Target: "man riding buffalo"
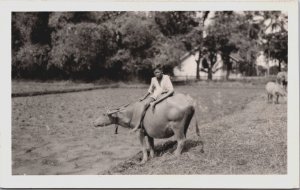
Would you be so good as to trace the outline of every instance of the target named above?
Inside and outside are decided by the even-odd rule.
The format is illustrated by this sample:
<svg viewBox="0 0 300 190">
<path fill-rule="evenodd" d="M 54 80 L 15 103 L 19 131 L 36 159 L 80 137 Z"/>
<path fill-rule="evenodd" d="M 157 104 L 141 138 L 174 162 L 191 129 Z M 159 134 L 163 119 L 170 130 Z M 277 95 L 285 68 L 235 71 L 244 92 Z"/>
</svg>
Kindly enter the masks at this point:
<svg viewBox="0 0 300 190">
<path fill-rule="evenodd" d="M 195 117 L 195 123 L 196 133 L 199 137 L 199 130 L 196 115 L 195 113 L 197 105 L 195 100 L 187 94 L 175 93 L 174 95 L 174 88 L 168 75 L 164 75 L 160 66 L 159 66 L 154 69 L 154 76 L 152 79 L 148 91 L 139 101 L 122 106 L 116 109 L 109 110 L 101 116 L 96 119 L 93 123 L 95 127 L 100 127 L 109 126 L 113 124 L 119 125 L 123 127 L 131 129 L 139 132 L 139 139 L 142 146 L 143 157 L 141 162 L 145 163 L 148 159 L 147 149 L 145 141 L 145 137 L 147 137 L 148 143 L 150 150 L 150 156 L 154 158 L 154 138 L 162 139 L 163 138 L 168 138 L 174 135 L 178 144 L 174 155 L 180 155 L 183 149 L 184 143 L 186 139 L 186 134 L 192 118 Z M 150 106 L 151 110 L 146 110 Z"/>
<path fill-rule="evenodd" d="M 151 83 L 149 88 L 147 92 L 144 96 L 139 99 L 139 101 L 143 103 L 143 106 L 140 108 L 143 110 L 139 110 L 138 114 L 135 115 L 135 118 L 133 118 L 133 121 L 135 121 L 134 127 L 132 131 L 135 131 L 141 127 L 141 122 L 145 113 L 145 112 L 149 106 L 150 105 L 151 106 L 153 111 L 154 111 L 156 104 L 157 104 L 170 96 L 174 94 L 174 89 L 171 81 L 169 76 L 164 74 L 163 73 L 161 65 L 157 65 L 154 70 L 154 77 L 151 79 Z"/>
</svg>

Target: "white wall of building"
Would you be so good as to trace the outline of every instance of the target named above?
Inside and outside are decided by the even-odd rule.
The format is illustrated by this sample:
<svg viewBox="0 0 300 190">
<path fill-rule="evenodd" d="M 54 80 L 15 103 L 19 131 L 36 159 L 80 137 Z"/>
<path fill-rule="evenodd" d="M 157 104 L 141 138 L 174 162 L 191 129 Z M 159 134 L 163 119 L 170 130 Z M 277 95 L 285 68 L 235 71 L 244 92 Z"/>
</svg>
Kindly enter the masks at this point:
<svg viewBox="0 0 300 190">
<path fill-rule="evenodd" d="M 196 78 L 196 68 L 197 66 L 196 61 L 198 58 L 198 52 L 193 55 L 188 56 L 181 64 L 181 68 L 177 67 L 174 68 L 174 73 L 175 77 L 188 78 L 188 79 L 195 78 Z M 222 79 L 225 77 L 226 73 L 227 72 L 222 69 L 223 67 L 223 62 L 221 57 L 218 53 L 217 58 L 217 60 L 214 66 L 213 65 L 213 70 L 218 70 L 217 72 L 213 74 L 213 79 Z M 207 79 L 207 74 L 206 72 L 200 71 L 200 75 L 201 79 Z M 202 65 L 200 63 L 200 69 Z"/>
<path fill-rule="evenodd" d="M 274 66 L 278 66 L 279 64 L 278 60 L 267 59 L 267 58 L 262 51 L 261 51 L 259 55 L 256 60 L 256 64 L 257 66 L 261 66 L 265 68 L 271 67 Z"/>
</svg>

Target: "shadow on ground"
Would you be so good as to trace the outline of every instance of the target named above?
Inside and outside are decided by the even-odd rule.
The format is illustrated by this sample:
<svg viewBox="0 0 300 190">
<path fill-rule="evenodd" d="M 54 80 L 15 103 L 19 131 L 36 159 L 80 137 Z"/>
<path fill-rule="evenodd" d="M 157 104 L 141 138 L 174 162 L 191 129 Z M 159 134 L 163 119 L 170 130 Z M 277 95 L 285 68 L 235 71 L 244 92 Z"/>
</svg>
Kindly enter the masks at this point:
<svg viewBox="0 0 300 190">
<path fill-rule="evenodd" d="M 140 163 L 142 159 L 142 153 L 141 151 L 129 159 L 111 168 L 103 173 L 104 175 L 108 175 L 119 174 L 128 169 L 136 166 L 140 166 Z M 173 141 L 171 140 L 161 144 L 157 145 L 155 148 L 155 157 L 160 157 L 164 155 L 165 154 L 173 154 L 177 147 L 177 141 Z M 188 139 L 185 143 L 182 153 L 187 152 L 192 148 L 199 146 L 202 146 L 201 148 L 201 152 L 202 154 L 204 152 L 203 148 L 203 141 L 197 140 L 192 140 Z M 148 154 L 149 156 L 149 152 L 148 150 Z"/>
</svg>

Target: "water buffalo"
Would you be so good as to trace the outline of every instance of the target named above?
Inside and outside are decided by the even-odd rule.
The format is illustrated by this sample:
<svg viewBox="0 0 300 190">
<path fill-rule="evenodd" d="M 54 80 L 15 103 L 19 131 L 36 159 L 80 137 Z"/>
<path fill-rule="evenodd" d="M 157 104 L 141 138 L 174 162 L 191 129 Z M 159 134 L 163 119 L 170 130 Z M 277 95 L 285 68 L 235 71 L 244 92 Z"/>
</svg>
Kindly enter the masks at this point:
<svg viewBox="0 0 300 190">
<path fill-rule="evenodd" d="M 278 103 L 279 96 L 286 96 L 286 91 L 280 84 L 273 82 L 268 82 L 266 85 L 265 90 L 266 88 L 267 94 L 267 102 L 269 103 L 270 99 L 274 103 Z M 273 99 L 273 97 L 277 99 L 274 99 L 274 102 Z"/>
<path fill-rule="evenodd" d="M 141 163 L 145 163 L 148 159 L 147 150 L 145 142 L 145 137 L 147 137 L 150 148 L 150 156 L 154 158 L 154 138 L 168 138 L 174 135 L 177 141 L 177 148 L 175 151 L 175 155 L 180 155 L 182 151 L 186 137 L 187 130 L 189 126 L 191 120 L 194 115 L 196 107 L 196 102 L 188 95 L 180 94 L 178 93 L 157 104 L 153 111 L 151 106 L 146 112 L 142 123 L 143 127 L 139 131 L 139 139 L 142 146 L 143 157 Z M 143 105 L 140 102 L 137 102 L 124 106 L 114 110 L 111 110 L 101 116 L 93 123 L 95 127 L 102 127 L 107 126 L 112 124 L 116 124 L 126 128 L 132 129 L 134 127 L 132 123 L 137 122 L 131 119 L 136 117 L 134 117 L 135 112 L 140 111 L 140 107 Z M 195 122 L 196 132 L 199 137 L 199 130 L 197 122 L 197 118 L 195 118 Z"/>
</svg>

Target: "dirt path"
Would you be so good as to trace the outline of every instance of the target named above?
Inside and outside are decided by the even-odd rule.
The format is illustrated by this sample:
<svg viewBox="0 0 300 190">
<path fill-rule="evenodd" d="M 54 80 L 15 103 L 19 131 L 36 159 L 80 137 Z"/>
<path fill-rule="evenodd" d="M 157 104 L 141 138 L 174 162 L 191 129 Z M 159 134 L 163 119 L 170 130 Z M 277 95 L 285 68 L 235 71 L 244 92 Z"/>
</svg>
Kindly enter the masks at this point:
<svg viewBox="0 0 300 190">
<path fill-rule="evenodd" d="M 201 138 L 199 139 L 193 134 L 189 134 L 185 152 L 179 157 L 169 154 L 175 149 L 176 145 L 173 141 L 166 142 L 164 149 L 162 146 L 157 147 L 159 156 L 151 160 L 144 165 L 138 165 L 141 156 L 141 152 L 128 160 L 106 171 L 105 174 L 200 174 L 286 174 L 287 170 L 287 126 L 287 106 L 286 101 L 276 105 L 272 104 L 267 104 L 264 95 L 258 97 L 247 105 L 243 110 L 216 120 L 212 122 L 200 126 Z M 201 148 L 199 141 L 204 142 L 204 153 L 200 152 Z"/>
</svg>

